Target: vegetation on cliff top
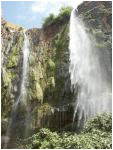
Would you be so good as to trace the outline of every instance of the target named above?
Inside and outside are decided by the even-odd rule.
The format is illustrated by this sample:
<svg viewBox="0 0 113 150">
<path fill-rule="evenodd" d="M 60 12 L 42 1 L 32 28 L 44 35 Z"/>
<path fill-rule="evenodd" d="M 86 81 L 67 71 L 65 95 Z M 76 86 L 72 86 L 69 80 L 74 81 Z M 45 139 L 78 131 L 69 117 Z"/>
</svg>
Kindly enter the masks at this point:
<svg viewBox="0 0 113 150">
<path fill-rule="evenodd" d="M 72 7 L 61 7 L 60 11 L 59 9 L 59 13 L 56 17 L 54 14 L 50 14 L 46 19 L 45 17 L 43 24 L 43 28 L 44 28 L 53 24 L 56 24 L 64 21 L 65 20 L 70 18 L 71 10 L 72 12 Z"/>
<path fill-rule="evenodd" d="M 44 54 L 39 52 L 37 47 L 32 50 L 29 60 L 31 65 L 30 68 L 33 68 L 29 72 L 29 81 L 30 81 L 28 93 L 28 99 L 31 100 L 31 109 L 33 106 L 34 115 L 31 111 L 34 120 L 33 121 L 37 123 L 32 127 L 38 127 L 37 122 L 39 122 L 41 127 L 41 121 L 45 117 L 48 122 L 49 122 L 48 118 L 52 117 L 48 115 L 51 110 L 51 104 L 55 103 L 62 102 L 65 97 L 71 101 L 72 93 L 68 93 L 68 88 L 64 93 L 65 95 L 62 94 L 65 86 L 65 81 L 67 81 L 67 74 L 66 70 L 68 67 L 68 55 L 69 57 L 68 48 L 69 40 L 68 38 L 69 28 L 68 24 L 65 24 L 65 20 L 69 20 L 72 7 L 62 7 L 58 15 L 51 14 L 45 19 L 43 24 L 43 28 L 45 28 L 52 25 L 56 25 L 57 28 L 61 22 L 63 26 L 61 30 L 54 36 L 52 41 L 54 46 L 50 49 L 50 54 L 48 53 L 49 49 L 41 45 L 42 46 L 38 48 L 43 52 L 40 48 L 44 49 Z M 63 149 L 61 148 L 68 149 L 111 149 L 113 144 L 111 143 L 112 135 L 112 114 L 104 114 L 96 117 L 88 121 L 85 126 L 83 132 L 78 135 L 74 132 L 62 132 L 60 133 L 56 132 L 52 132 L 46 128 L 39 129 L 41 130 L 28 139 L 24 141 L 23 138 L 20 144 L 22 147 L 22 143 L 25 142 L 23 145 L 24 148 L 37 149 Z M 23 37 L 18 36 L 21 41 L 11 47 L 11 51 L 8 57 L 9 58 L 6 65 L 6 72 L 4 77 L 3 75 L 4 81 L 2 78 L 2 117 L 3 119 L 7 117 L 10 111 L 12 104 L 12 102 L 15 98 L 13 94 L 11 90 L 18 82 L 19 78 L 19 73 L 21 73 L 19 66 L 21 55 L 21 45 L 23 45 Z M 104 36 L 100 29 L 95 29 L 99 26 L 95 25 L 95 28 L 93 26 L 90 30 L 89 25 L 88 27 L 91 32 L 95 37 L 99 39 L 97 44 L 98 48 L 102 49 L 106 46 L 99 41 L 101 38 L 103 42 L 109 37 L 107 32 Z M 95 15 L 96 19 L 91 19 L 92 16 L 88 13 L 89 14 L 83 13 L 88 16 L 86 17 L 92 21 L 94 20 L 97 24 L 97 15 Z M 19 29 L 19 27 L 16 27 L 11 24 L 6 25 L 14 30 Z M 38 64 L 38 58 L 43 59 Z M 6 46 L 9 41 L 8 41 L 5 40 Z M 111 44 L 108 38 L 109 45 Z M 108 46 L 105 47 L 108 51 Z M 9 96 L 8 93 L 12 93 Z M 56 120 L 56 124 L 58 121 L 60 120 Z M 37 39 L 35 37 L 34 41 Z M 39 108 L 39 103 L 41 104 Z M 28 144 L 25 146 L 26 142 Z"/>
</svg>

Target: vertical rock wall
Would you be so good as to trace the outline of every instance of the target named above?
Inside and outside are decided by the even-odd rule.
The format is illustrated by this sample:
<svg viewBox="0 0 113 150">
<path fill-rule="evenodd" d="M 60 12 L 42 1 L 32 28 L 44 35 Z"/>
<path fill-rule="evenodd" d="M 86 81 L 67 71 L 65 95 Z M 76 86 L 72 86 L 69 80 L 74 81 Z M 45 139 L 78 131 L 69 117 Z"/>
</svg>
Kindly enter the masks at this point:
<svg viewBox="0 0 113 150">
<path fill-rule="evenodd" d="M 53 129 L 58 129 L 60 130 L 65 128 L 69 129 L 70 124 L 72 123 L 73 111 L 73 102 L 76 98 L 77 90 L 75 93 L 71 91 L 71 87 L 69 71 L 69 51 L 68 47 L 69 41 L 69 20 L 66 20 L 65 23 L 58 24 L 57 26 L 53 25 L 48 27 L 45 29 L 30 29 L 26 32 L 28 35 L 30 42 L 29 70 L 28 79 L 29 77 L 27 100 L 29 108 L 31 119 L 31 127 L 34 129 L 42 127 L 49 127 Z M 17 30 L 12 29 L 11 27 L 9 28 L 4 20 L 2 20 L 2 45 L 1 60 L 2 70 L 1 68 L 2 78 L 1 82 L 2 84 L 2 92 L 1 90 L 2 98 L 2 116 L 3 124 L 7 119 L 11 111 L 12 106 L 18 95 L 20 89 L 20 85 L 22 70 L 22 56 L 23 36 L 23 32 L 21 28 Z M 86 30 L 95 40 L 96 46 L 100 52 L 105 52 L 107 57 L 103 59 L 105 59 L 106 69 L 108 69 L 109 75 L 108 80 L 111 87 L 111 57 L 112 59 L 111 50 L 111 2 L 83 2 L 78 8 L 78 13 L 79 17 L 83 20 L 86 26 Z"/>
</svg>

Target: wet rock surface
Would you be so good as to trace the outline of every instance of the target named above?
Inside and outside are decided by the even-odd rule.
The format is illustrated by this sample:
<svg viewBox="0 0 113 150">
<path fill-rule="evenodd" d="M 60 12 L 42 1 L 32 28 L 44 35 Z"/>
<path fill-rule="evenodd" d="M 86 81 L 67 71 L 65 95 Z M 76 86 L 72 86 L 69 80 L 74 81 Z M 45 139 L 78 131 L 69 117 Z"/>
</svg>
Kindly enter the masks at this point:
<svg viewBox="0 0 113 150">
<path fill-rule="evenodd" d="M 53 25 L 45 29 L 31 29 L 27 30 L 26 34 L 28 35 L 30 43 L 29 67 L 28 80 L 29 81 L 28 86 L 27 101 L 31 118 L 30 123 L 31 128 L 34 130 L 38 128 L 45 127 L 51 128 L 53 130 L 70 130 L 73 120 L 73 103 L 76 98 L 77 90 L 72 92 L 71 87 L 69 68 L 69 51 L 68 47 L 69 43 L 69 20 L 66 20 L 65 22 L 57 26 Z M 23 34 L 23 30 L 21 29 L 15 30 L 7 26 L 5 20 L 2 20 L 2 27 L 1 25 L 2 33 L 2 40 L 1 63 L 1 70 L 2 78 L 1 82 L 2 86 L 2 118 L 4 119 L 9 117 L 11 112 L 12 106 L 18 96 L 20 88 L 20 84 L 22 71 L 22 58 Z M 106 56 L 105 60 L 107 60 L 106 68 L 110 75 L 106 77 L 109 82 L 111 77 L 111 60 L 107 59 L 108 56 L 112 59 L 111 30 L 112 30 L 111 25 L 111 2 L 83 2 L 78 8 L 78 14 L 80 18 L 84 21 L 86 26 L 86 30 L 95 40 L 99 51 L 106 54 Z M 21 115 L 25 114 L 25 111 L 18 110 Z M 19 120 L 22 120 L 21 116 Z"/>
</svg>

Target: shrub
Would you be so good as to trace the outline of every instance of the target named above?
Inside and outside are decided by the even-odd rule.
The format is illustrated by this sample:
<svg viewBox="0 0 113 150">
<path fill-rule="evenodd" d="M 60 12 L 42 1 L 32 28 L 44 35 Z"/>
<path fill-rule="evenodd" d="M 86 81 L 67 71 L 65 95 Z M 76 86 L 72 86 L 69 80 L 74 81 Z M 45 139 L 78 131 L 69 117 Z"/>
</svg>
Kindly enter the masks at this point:
<svg viewBox="0 0 113 150">
<path fill-rule="evenodd" d="M 92 119 L 87 122 L 85 128 L 83 132 L 79 134 L 77 134 L 73 132 L 61 132 L 63 133 L 52 132 L 48 129 L 42 129 L 36 134 L 32 136 L 31 144 L 27 145 L 27 148 L 36 149 L 111 149 L 112 147 L 112 134 L 111 130 L 112 126 L 112 119 L 111 114 L 101 114 L 103 115 L 99 115 Z"/>
<path fill-rule="evenodd" d="M 97 116 L 93 118 L 88 121 L 87 122 L 85 126 L 84 132 L 92 132 L 92 130 L 96 129 L 101 130 L 105 132 L 111 132 L 112 128 L 112 114 L 110 113 L 104 113 L 100 115 L 97 115 Z"/>
<path fill-rule="evenodd" d="M 59 12 L 59 16 L 64 16 L 62 17 L 66 16 L 70 16 L 72 9 L 72 7 L 61 7 L 60 11 Z"/>
<path fill-rule="evenodd" d="M 54 21 L 55 17 L 54 14 L 50 14 L 47 18 L 44 19 L 43 27 L 51 25 Z"/>
<path fill-rule="evenodd" d="M 50 14 L 47 18 L 44 19 L 43 24 L 43 28 L 44 28 L 53 24 L 54 22 L 54 24 L 61 23 L 63 21 L 68 19 L 69 20 L 72 9 L 72 7 L 61 7 L 60 11 L 59 9 L 59 13 L 56 17 L 54 14 Z"/>
<path fill-rule="evenodd" d="M 36 134 L 32 136 L 31 144 L 27 145 L 27 148 L 32 148 L 36 149 L 34 148 L 41 149 L 45 149 L 49 148 L 47 149 L 52 149 L 59 146 L 60 141 L 60 137 L 56 132 L 52 132 L 48 129 L 42 128 L 44 129 L 42 129 Z"/>
</svg>

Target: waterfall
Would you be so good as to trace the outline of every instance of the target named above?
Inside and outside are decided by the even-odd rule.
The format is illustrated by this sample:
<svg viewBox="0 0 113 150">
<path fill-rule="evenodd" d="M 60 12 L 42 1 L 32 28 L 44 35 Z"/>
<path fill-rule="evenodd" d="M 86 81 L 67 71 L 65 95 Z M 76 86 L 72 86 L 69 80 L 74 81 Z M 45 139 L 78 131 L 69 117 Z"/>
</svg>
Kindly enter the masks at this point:
<svg viewBox="0 0 113 150">
<path fill-rule="evenodd" d="M 70 23 L 70 41 L 69 45 L 70 55 L 70 65 L 69 69 L 71 82 L 72 89 L 76 89 L 77 86 L 77 94 L 75 100 L 74 110 L 73 121 L 74 123 L 75 118 L 78 117 L 78 121 L 80 124 L 80 121 L 84 120 L 97 114 L 97 113 L 106 112 L 112 111 L 112 107 L 111 84 L 112 82 L 110 77 L 108 81 L 109 76 L 111 77 L 111 71 L 109 75 L 109 73 L 106 66 L 104 65 L 105 63 L 103 58 L 106 57 L 105 53 L 103 52 L 100 53 L 98 49 L 94 46 L 94 41 L 90 40 L 91 38 L 86 32 L 85 27 L 82 21 L 76 15 L 76 10 L 73 10 L 71 14 Z M 107 66 L 109 67 L 110 65 L 108 62 Z"/>
<path fill-rule="evenodd" d="M 23 67 L 22 72 L 23 70 L 22 75 L 22 77 L 20 90 L 20 94 L 15 104 L 14 104 L 17 108 L 17 104 L 18 105 L 20 101 L 24 103 L 26 103 L 26 99 L 27 89 L 26 87 L 27 81 L 28 65 L 29 51 L 29 41 L 25 33 L 24 34 L 24 38 L 23 53 Z"/>
<path fill-rule="evenodd" d="M 23 104 L 25 108 L 26 107 L 27 101 L 27 86 L 28 82 L 27 84 L 28 80 L 27 82 L 28 74 L 27 76 L 28 72 L 28 66 L 29 50 L 29 46 L 30 46 L 28 38 L 25 33 L 24 31 L 24 42 L 22 50 L 23 50 L 23 61 L 22 72 L 21 83 L 20 87 L 20 91 L 19 95 L 17 99 L 14 103 L 12 107 L 11 118 L 10 116 L 8 128 L 6 133 L 6 137 L 8 137 L 8 141 L 7 139 L 4 146 L 4 148 L 7 148 L 8 144 L 9 144 L 13 128 L 13 127 L 16 122 L 15 120 L 18 119 L 18 110 L 20 106 L 21 108 Z M 28 117 L 28 114 L 27 115 Z"/>
</svg>

